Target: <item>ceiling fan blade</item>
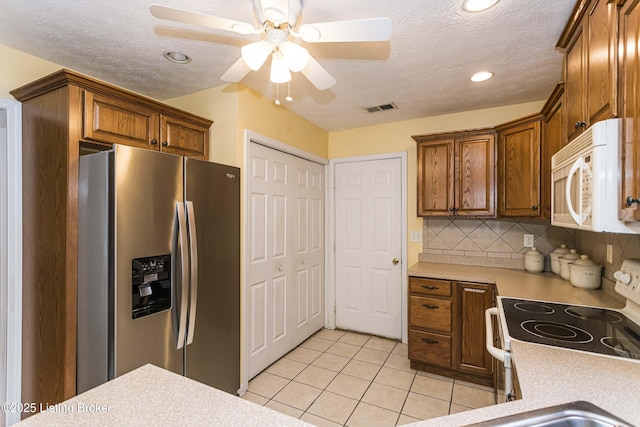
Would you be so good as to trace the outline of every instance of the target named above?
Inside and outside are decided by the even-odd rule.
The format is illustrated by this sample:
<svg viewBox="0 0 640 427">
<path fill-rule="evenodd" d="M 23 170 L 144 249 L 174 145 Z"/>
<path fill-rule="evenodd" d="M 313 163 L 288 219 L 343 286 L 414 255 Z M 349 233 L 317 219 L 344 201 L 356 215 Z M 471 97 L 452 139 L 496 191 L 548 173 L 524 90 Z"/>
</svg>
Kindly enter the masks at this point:
<svg viewBox="0 0 640 427">
<path fill-rule="evenodd" d="M 335 78 L 328 73 L 313 57 L 309 57 L 308 63 L 301 71 L 304 76 L 319 90 L 324 90 L 330 88 L 336 84 Z"/>
<path fill-rule="evenodd" d="M 253 25 L 239 21 L 214 16 L 155 4 L 150 5 L 150 13 L 156 18 L 173 21 L 230 31 L 242 34 L 251 34 L 256 30 Z"/>
<path fill-rule="evenodd" d="M 252 69 L 248 66 L 246 64 L 241 56 L 220 78 L 222 80 L 228 82 L 238 82 L 244 78 Z"/>
<path fill-rule="evenodd" d="M 342 21 L 338 21 L 310 24 L 305 24 L 300 27 L 298 32 L 301 38 L 306 42 L 362 42 L 385 41 L 389 40 L 391 36 L 391 19 L 384 17 L 379 18 L 362 19 Z"/>
</svg>

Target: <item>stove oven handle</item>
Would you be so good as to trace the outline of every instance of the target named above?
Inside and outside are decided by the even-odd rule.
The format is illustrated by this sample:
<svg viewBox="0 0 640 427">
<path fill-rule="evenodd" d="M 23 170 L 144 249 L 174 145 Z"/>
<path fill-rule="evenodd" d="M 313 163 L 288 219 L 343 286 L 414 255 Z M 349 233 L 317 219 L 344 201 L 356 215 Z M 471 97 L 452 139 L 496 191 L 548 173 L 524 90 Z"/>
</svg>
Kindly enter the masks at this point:
<svg viewBox="0 0 640 427">
<path fill-rule="evenodd" d="M 485 315 L 486 345 L 487 351 L 496 359 L 504 363 L 505 361 L 505 356 L 506 352 L 503 350 L 498 348 L 493 345 L 494 341 L 492 316 L 498 316 L 498 307 L 491 307 L 485 311 Z"/>
</svg>

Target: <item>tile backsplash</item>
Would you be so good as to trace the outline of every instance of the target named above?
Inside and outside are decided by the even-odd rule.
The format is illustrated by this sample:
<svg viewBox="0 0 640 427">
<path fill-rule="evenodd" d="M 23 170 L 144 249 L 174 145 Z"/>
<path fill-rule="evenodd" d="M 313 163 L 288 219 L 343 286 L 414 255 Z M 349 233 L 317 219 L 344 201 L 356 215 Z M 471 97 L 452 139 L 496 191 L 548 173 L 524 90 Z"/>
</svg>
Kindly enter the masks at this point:
<svg viewBox="0 0 640 427">
<path fill-rule="evenodd" d="M 549 221 L 518 218 L 510 219 L 475 219 L 423 218 L 423 253 L 418 256 L 420 261 L 499 267 L 520 269 L 524 268 L 523 254 L 530 249 L 524 246 L 524 234 L 533 234 L 535 247 L 546 255 L 561 244 L 566 244 L 570 247 L 576 246 L 576 234 L 573 230 L 550 226 Z M 546 257 L 546 270 L 550 270 L 548 257 Z"/>
<path fill-rule="evenodd" d="M 524 234 L 533 234 L 535 247 L 541 252 L 547 255 L 562 243 L 577 249 L 580 254 L 587 254 L 598 264 L 603 266 L 603 291 L 619 299 L 614 290 L 615 280 L 612 275 L 619 270 L 623 260 L 629 258 L 640 258 L 640 235 L 589 232 L 550 226 L 549 221 L 518 218 L 512 219 L 473 219 L 423 218 L 423 253 L 419 254 L 419 261 L 520 269 L 524 268 L 524 253 L 529 249 L 524 247 Z M 612 263 L 607 262 L 607 245 L 612 245 Z M 550 259 L 545 256 L 545 270 L 550 272 Z"/>
<path fill-rule="evenodd" d="M 589 232 L 583 231 L 576 231 L 575 247 L 581 253 L 587 254 L 598 264 L 604 266 L 604 272 L 603 277 L 614 282 L 613 273 L 619 269 L 624 259 L 631 258 L 640 258 L 640 235 Z M 612 263 L 607 262 L 607 243 L 612 245 Z"/>
</svg>

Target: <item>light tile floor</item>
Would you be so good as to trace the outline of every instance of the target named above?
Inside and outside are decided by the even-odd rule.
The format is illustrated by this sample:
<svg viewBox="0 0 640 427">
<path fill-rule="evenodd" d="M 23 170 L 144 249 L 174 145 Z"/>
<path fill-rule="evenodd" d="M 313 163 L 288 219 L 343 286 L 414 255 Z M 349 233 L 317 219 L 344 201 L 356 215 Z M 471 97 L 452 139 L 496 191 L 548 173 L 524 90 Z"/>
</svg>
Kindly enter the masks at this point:
<svg viewBox="0 0 640 427">
<path fill-rule="evenodd" d="M 406 345 L 393 340 L 345 331 L 322 329 L 250 381 L 248 391 L 243 398 L 318 426 L 394 426 L 482 407 L 494 404 L 494 394 L 491 388 L 410 369 Z"/>
</svg>

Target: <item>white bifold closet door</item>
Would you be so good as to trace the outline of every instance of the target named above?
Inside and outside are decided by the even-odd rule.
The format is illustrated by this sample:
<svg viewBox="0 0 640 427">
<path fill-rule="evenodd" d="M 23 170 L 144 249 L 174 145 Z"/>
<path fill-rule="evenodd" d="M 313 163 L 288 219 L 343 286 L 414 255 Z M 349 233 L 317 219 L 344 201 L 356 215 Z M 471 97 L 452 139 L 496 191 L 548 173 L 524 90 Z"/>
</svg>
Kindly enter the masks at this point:
<svg viewBox="0 0 640 427">
<path fill-rule="evenodd" d="M 283 152 L 251 143 L 248 177 L 249 194 L 247 211 L 249 228 L 247 232 L 248 275 L 247 280 L 247 324 L 250 379 L 324 326 L 324 166 Z"/>
</svg>

